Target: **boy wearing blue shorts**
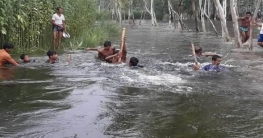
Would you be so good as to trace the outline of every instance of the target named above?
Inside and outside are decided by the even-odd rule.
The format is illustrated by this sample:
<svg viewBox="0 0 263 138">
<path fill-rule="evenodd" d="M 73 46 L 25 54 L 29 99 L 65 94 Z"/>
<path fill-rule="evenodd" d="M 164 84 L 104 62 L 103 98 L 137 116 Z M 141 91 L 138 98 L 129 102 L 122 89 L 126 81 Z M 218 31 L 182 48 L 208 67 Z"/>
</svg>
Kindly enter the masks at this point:
<svg viewBox="0 0 263 138">
<path fill-rule="evenodd" d="M 261 27 L 260 34 L 258 40 L 258 45 L 262 47 L 263 47 L 263 29 L 262 25 L 263 27 L 263 23 L 259 23 L 255 22 L 254 24 L 259 27 Z"/>
</svg>

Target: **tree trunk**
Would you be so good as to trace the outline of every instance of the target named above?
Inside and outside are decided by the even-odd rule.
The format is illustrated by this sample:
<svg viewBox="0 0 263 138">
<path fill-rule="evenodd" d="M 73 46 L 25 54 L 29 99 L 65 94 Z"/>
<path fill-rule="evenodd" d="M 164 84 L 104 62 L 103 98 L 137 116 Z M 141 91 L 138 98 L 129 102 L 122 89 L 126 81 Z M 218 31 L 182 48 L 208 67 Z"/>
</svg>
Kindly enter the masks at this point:
<svg viewBox="0 0 263 138">
<path fill-rule="evenodd" d="M 218 5 L 214 4 L 215 10 L 214 16 L 214 20 L 217 20 L 218 15 L 219 11 L 217 6 Z"/>
<path fill-rule="evenodd" d="M 198 32 L 199 31 L 198 22 L 198 16 L 196 10 L 195 4 L 195 0 L 192 0 L 192 9 L 195 22 L 196 31 Z"/>
<path fill-rule="evenodd" d="M 145 11 L 143 9 L 141 12 L 141 17 L 139 23 L 139 25 L 141 25 L 141 21 L 144 19 Z"/>
<path fill-rule="evenodd" d="M 129 23 L 130 25 L 132 21 L 132 24 L 135 24 L 134 19 L 133 6 L 133 0 L 130 0 L 129 3 L 129 10 L 128 17 Z"/>
<path fill-rule="evenodd" d="M 154 1 L 152 0 L 151 1 L 151 12 L 150 10 L 152 21 L 152 22 L 153 27 L 155 23 L 154 22 L 154 13 L 153 15 L 154 11 L 153 6 Z"/>
<path fill-rule="evenodd" d="M 118 15 L 119 23 L 122 24 L 122 13 L 120 5 L 120 4 L 119 2 L 117 7 Z"/>
<path fill-rule="evenodd" d="M 126 12 L 127 11 L 123 10 L 123 15 L 124 13 L 123 18 L 124 16 L 123 20 L 124 18 L 124 23 L 126 23 Z"/>
<path fill-rule="evenodd" d="M 151 15 L 151 18 L 152 26 L 156 25 L 159 26 L 156 19 L 154 9 L 154 2 L 155 1 L 151 0 L 151 4 L 150 8 L 151 6 L 150 12 L 147 6 L 147 4 L 146 0 L 143 0 L 145 4 L 145 8 L 147 12 Z"/>
<path fill-rule="evenodd" d="M 202 28 L 203 32 L 206 32 L 206 30 L 204 18 L 204 8 L 202 8 L 202 0 L 199 0 L 199 5 L 201 13 L 201 20 Z"/>
<path fill-rule="evenodd" d="M 208 0 L 208 12 L 207 13 L 210 20 L 211 17 L 211 0 Z"/>
<path fill-rule="evenodd" d="M 207 0 L 204 1 L 203 11 L 206 13 L 207 13 Z"/>
<path fill-rule="evenodd" d="M 253 23 L 257 17 L 257 15 L 261 2 L 261 0 L 257 0 L 255 7 L 256 6 L 253 16 L 252 21 L 250 24 L 250 30 L 249 35 L 250 33 L 249 37 L 250 35 L 249 40 L 250 43 L 249 44 L 249 49 L 252 50 L 253 50 L 253 31 L 254 27 Z"/>
<path fill-rule="evenodd" d="M 216 36 L 220 36 L 218 34 L 218 32 L 215 26 L 210 18 L 202 8 L 201 11 L 202 9 L 204 14 L 210 22 L 215 32 Z"/>
<path fill-rule="evenodd" d="M 185 29 L 187 29 L 185 25 L 181 19 L 178 13 L 174 10 L 173 10 L 170 0 L 168 0 L 168 4 L 170 8 L 174 15 L 178 15 L 177 16 L 179 20 L 179 22 L 181 26 L 182 30 Z M 175 16 L 174 19 L 175 21 Z"/>
<path fill-rule="evenodd" d="M 168 3 L 168 7 L 169 15 L 169 26 L 172 27 L 172 21 L 171 23 L 172 14 L 171 9 L 169 5 L 169 1 Z M 174 18 L 173 20 L 175 20 Z"/>
<path fill-rule="evenodd" d="M 236 4 L 233 0 L 230 1 L 231 12 L 233 24 L 234 33 L 235 37 L 235 44 L 236 44 L 238 48 L 242 47 L 242 42 L 241 42 L 239 30 L 238 23 L 237 15 L 236 10 L 237 5 Z"/>
<path fill-rule="evenodd" d="M 116 23 L 120 22 L 119 21 L 120 16 L 119 18 L 119 13 L 118 8 L 119 10 L 118 6 L 118 2 L 119 1 L 115 0 L 115 4 L 114 2 L 115 8 L 114 7 L 115 11 L 116 18 L 115 16 Z"/>
<path fill-rule="evenodd" d="M 232 0 L 234 1 L 234 5 L 236 5 L 236 8 L 235 6 L 236 9 L 235 8 L 236 11 L 236 15 L 239 17 L 238 4 L 237 0 Z M 231 9 L 231 6 L 230 7 Z"/>
<path fill-rule="evenodd" d="M 221 37 L 226 41 L 227 41 L 227 42 L 231 40 L 231 38 L 228 31 L 226 24 L 226 18 L 224 16 L 223 9 L 219 1 L 220 0 L 214 0 L 214 3 L 218 9 L 218 13 L 220 18 L 222 30 L 224 33 L 225 34 Z"/>
<path fill-rule="evenodd" d="M 226 0 L 222 0 L 223 14 L 223 18 L 227 19 L 226 18 Z M 225 33 L 223 30 L 223 27 L 222 29 L 222 36 L 225 36 L 224 32 Z M 224 20 L 224 21 L 226 25 L 226 20 Z"/>
<path fill-rule="evenodd" d="M 101 10 L 101 0 L 99 0 L 98 5 L 98 11 L 100 14 Z"/>
</svg>

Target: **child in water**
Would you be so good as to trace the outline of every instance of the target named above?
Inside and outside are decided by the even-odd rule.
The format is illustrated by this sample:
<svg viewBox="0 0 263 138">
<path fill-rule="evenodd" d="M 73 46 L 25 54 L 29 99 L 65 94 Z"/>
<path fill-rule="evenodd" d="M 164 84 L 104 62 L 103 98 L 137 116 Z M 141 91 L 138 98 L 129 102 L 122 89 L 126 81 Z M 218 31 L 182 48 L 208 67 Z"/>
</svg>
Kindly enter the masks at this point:
<svg viewBox="0 0 263 138">
<path fill-rule="evenodd" d="M 22 64 L 23 63 L 35 62 L 35 60 L 31 60 L 27 54 L 22 54 L 20 57 L 20 59 L 22 60 Z"/>
<path fill-rule="evenodd" d="M 49 58 L 46 62 L 47 63 L 53 64 L 58 62 L 58 56 L 56 51 L 49 51 L 48 50 L 47 55 Z"/>
<path fill-rule="evenodd" d="M 202 48 L 197 46 L 195 46 L 195 51 L 196 57 L 198 57 L 207 56 L 205 57 L 217 55 L 216 53 L 202 53 Z"/>
</svg>

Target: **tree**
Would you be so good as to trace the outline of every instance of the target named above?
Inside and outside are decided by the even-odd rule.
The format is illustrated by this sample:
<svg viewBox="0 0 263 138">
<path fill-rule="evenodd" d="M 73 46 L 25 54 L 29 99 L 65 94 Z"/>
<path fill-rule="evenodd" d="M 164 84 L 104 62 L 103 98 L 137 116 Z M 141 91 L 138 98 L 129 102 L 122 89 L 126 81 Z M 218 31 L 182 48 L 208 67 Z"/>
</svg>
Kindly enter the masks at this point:
<svg viewBox="0 0 263 138">
<path fill-rule="evenodd" d="M 224 16 L 223 8 L 220 3 L 219 0 L 214 0 L 214 3 L 218 10 L 219 17 L 220 17 L 222 32 L 222 37 L 226 42 L 227 40 L 227 42 L 231 40 L 231 38 L 228 31 L 226 24 L 226 18 Z"/>
<path fill-rule="evenodd" d="M 153 26 L 157 25 L 158 27 L 158 24 L 156 18 L 155 12 L 154 9 L 154 0 L 150 0 L 150 11 L 147 6 L 147 1 L 146 0 L 142 0 L 144 1 L 146 11 L 151 15 L 152 26 Z"/>
<path fill-rule="evenodd" d="M 237 46 L 238 47 L 242 47 L 242 44 L 239 31 L 238 22 L 236 10 L 237 3 L 232 0 L 230 2 L 230 7 L 232 7 L 231 10 L 232 20 L 233 22 L 233 26 L 235 38 L 235 43 Z"/>
<path fill-rule="evenodd" d="M 198 16 L 196 11 L 195 0 L 190 1 L 192 2 L 192 10 L 195 22 L 196 31 L 198 32 L 199 31 L 198 20 Z"/>
</svg>

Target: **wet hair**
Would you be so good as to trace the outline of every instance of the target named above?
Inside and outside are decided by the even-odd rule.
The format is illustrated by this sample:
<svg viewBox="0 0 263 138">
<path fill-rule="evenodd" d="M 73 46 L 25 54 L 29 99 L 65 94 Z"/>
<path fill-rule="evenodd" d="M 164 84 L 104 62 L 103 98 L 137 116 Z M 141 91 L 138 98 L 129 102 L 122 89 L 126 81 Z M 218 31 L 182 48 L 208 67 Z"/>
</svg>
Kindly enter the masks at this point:
<svg viewBox="0 0 263 138">
<path fill-rule="evenodd" d="M 252 13 L 250 12 L 246 12 L 246 14 L 248 14 L 252 15 Z"/>
<path fill-rule="evenodd" d="M 56 11 L 60 11 L 58 10 L 63 8 L 62 7 L 58 7 L 57 6 Z"/>
<path fill-rule="evenodd" d="M 58 53 L 55 51 L 50 50 L 50 51 L 47 52 L 47 56 L 50 57 Z"/>
<path fill-rule="evenodd" d="M 130 64 L 130 66 L 137 66 L 139 62 L 139 60 L 135 57 L 131 57 L 129 62 Z"/>
<path fill-rule="evenodd" d="M 200 47 L 195 47 L 195 52 L 197 53 L 202 52 L 202 48 Z"/>
<path fill-rule="evenodd" d="M 14 48 L 13 44 L 12 44 L 8 42 L 6 42 L 5 44 L 4 42 L 3 49 L 13 49 Z"/>
<path fill-rule="evenodd" d="M 214 55 L 213 57 L 212 55 L 212 61 L 214 61 L 218 59 L 218 58 L 222 58 L 218 55 Z"/>
<path fill-rule="evenodd" d="M 111 46 L 111 42 L 109 41 L 105 41 L 104 43 L 104 47 L 106 47 Z"/>
<path fill-rule="evenodd" d="M 22 54 L 21 56 L 20 54 L 20 59 L 23 60 L 24 60 L 24 59 L 27 54 Z"/>
</svg>

